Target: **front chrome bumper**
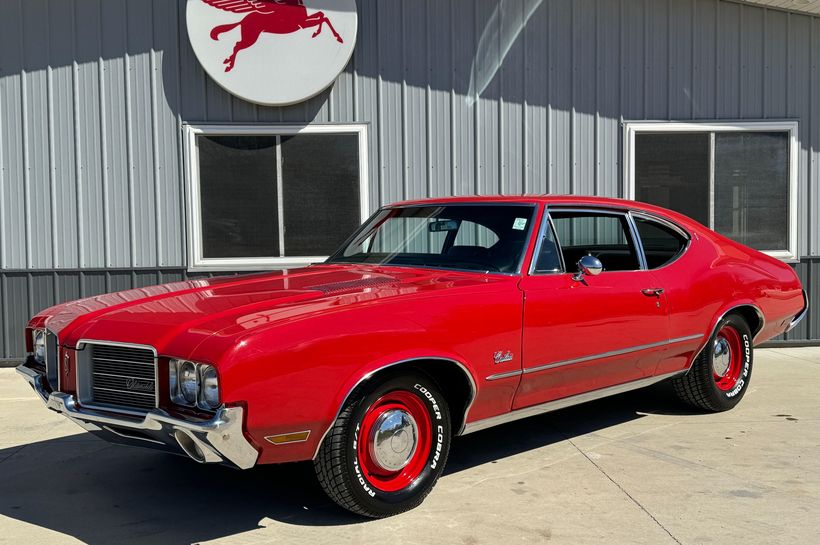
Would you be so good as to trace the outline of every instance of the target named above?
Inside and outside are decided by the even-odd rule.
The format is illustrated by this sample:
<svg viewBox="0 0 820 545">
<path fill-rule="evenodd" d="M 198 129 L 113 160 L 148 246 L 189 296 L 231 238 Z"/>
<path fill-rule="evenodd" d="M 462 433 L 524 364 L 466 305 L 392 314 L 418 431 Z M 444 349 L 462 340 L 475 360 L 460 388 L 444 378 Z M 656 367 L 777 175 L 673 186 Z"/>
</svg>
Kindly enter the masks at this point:
<svg viewBox="0 0 820 545">
<path fill-rule="evenodd" d="M 244 411 L 242 407 L 221 407 L 210 420 L 194 422 L 176 418 L 159 409 L 148 412 L 142 419 L 91 410 L 79 407 L 74 396 L 60 392 L 47 392 L 44 386 L 42 374 L 24 364 L 17 367 L 17 372 L 26 379 L 48 408 L 65 416 L 86 430 L 112 442 L 158 449 L 177 454 L 186 455 L 200 463 L 222 463 L 244 469 L 254 467 L 259 453 L 246 438 L 242 430 Z"/>
</svg>

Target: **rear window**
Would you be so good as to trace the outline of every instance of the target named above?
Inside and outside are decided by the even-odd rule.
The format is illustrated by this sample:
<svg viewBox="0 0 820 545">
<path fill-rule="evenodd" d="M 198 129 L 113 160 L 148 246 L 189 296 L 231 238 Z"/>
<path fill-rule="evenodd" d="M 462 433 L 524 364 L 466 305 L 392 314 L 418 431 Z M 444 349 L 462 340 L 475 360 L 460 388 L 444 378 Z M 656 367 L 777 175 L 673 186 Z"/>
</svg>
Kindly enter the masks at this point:
<svg viewBox="0 0 820 545">
<path fill-rule="evenodd" d="M 642 243 L 648 269 L 660 268 L 673 261 L 684 251 L 688 239 L 676 230 L 661 223 L 649 219 L 635 216 L 635 224 Z"/>
</svg>

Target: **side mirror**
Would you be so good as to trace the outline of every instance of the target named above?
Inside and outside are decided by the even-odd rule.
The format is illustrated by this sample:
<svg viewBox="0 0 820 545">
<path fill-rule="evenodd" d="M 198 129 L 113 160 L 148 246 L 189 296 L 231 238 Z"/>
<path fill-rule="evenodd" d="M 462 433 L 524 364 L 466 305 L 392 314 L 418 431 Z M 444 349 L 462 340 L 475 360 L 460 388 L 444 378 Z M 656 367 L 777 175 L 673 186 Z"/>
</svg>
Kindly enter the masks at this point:
<svg viewBox="0 0 820 545">
<path fill-rule="evenodd" d="M 598 276 L 603 270 L 603 266 L 600 260 L 592 255 L 585 255 L 577 262 L 578 272 L 573 276 L 573 280 L 578 281 L 582 281 L 584 276 Z"/>
</svg>

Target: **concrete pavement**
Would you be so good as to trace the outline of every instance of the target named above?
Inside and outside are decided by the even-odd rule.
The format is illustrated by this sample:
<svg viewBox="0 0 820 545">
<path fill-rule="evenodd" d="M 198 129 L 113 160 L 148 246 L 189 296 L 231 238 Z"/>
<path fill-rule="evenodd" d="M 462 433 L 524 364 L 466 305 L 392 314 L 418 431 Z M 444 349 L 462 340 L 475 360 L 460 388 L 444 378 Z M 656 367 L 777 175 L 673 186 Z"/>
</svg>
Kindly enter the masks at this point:
<svg viewBox="0 0 820 545">
<path fill-rule="evenodd" d="M 300 543 L 311 544 L 488 544 L 492 543 L 733 544 L 817 543 L 820 526 L 820 348 L 757 350 L 752 385 L 738 409 L 717 415 L 692 413 L 675 401 L 664 385 L 513 423 L 456 439 L 445 475 L 420 509 L 382 521 L 363 521 L 335 507 L 318 488 L 309 464 L 261 468 L 246 472 L 195 464 L 183 458 L 106 444 L 46 409 L 13 370 L 0 370 L 0 544 L 167 544 L 200 542 L 226 544 Z"/>
</svg>

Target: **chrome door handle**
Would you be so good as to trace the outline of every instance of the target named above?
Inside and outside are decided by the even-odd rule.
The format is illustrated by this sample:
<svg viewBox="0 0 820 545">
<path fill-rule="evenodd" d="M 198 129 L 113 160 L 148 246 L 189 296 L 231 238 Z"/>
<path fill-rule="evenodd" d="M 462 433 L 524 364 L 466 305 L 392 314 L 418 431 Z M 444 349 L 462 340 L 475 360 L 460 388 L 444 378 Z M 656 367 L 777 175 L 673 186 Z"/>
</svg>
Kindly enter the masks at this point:
<svg viewBox="0 0 820 545">
<path fill-rule="evenodd" d="M 652 297 L 659 297 L 664 293 L 664 289 L 662 288 L 646 288 L 641 290 L 641 291 L 645 296 Z"/>
</svg>

